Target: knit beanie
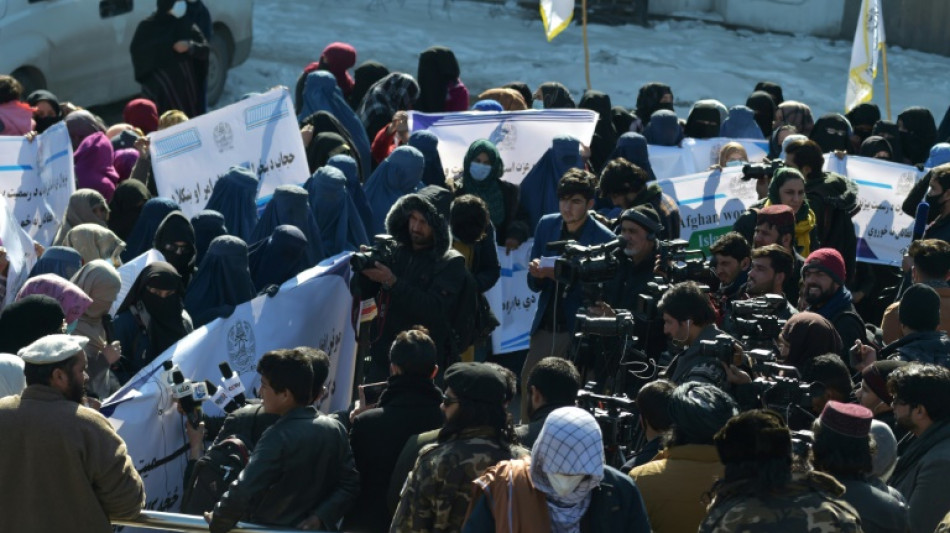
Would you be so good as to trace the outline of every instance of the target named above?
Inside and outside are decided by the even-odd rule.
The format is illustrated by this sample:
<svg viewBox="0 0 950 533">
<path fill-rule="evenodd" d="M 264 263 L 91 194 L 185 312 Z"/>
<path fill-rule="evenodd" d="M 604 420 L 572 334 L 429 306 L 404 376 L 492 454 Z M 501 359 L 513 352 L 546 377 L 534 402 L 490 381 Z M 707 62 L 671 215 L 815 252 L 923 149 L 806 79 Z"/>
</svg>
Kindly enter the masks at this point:
<svg viewBox="0 0 950 533">
<path fill-rule="evenodd" d="M 875 393 L 883 403 L 889 404 L 893 401 L 893 397 L 887 387 L 887 382 L 890 374 L 897 369 L 910 363 L 904 361 L 887 359 L 889 360 L 877 361 L 866 367 L 862 372 L 862 379 L 871 391 Z"/>
<path fill-rule="evenodd" d="M 821 248 L 812 252 L 806 260 L 802 268 L 803 279 L 807 271 L 815 269 L 827 273 L 838 285 L 844 285 L 844 280 L 846 276 L 846 272 L 844 260 L 839 251 L 833 248 Z"/>
<path fill-rule="evenodd" d="M 646 204 L 642 204 L 626 210 L 621 214 L 620 221 L 627 220 L 633 222 L 647 230 L 647 231 L 656 235 L 664 229 L 659 216 L 652 206 Z"/>
<path fill-rule="evenodd" d="M 939 323 L 940 315 L 940 296 L 932 287 L 922 284 L 915 284 L 906 290 L 899 303 L 899 322 L 903 325 L 916 331 L 932 331 L 936 329 Z"/>
</svg>

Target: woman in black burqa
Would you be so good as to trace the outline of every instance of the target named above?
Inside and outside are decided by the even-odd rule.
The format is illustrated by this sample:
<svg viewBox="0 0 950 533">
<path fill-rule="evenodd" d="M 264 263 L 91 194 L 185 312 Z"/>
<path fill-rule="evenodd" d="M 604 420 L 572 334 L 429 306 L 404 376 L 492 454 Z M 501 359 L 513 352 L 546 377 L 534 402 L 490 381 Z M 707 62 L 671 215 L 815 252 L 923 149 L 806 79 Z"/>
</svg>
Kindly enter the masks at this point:
<svg viewBox="0 0 950 533">
<path fill-rule="evenodd" d="M 142 86 L 142 94 L 156 104 L 160 113 L 174 109 L 182 111 L 189 117 L 199 116 L 205 112 L 204 89 L 208 72 L 209 46 L 205 37 L 198 28 L 184 17 L 184 0 L 157 0 L 157 10 L 138 25 L 130 47 L 135 78 Z"/>
</svg>

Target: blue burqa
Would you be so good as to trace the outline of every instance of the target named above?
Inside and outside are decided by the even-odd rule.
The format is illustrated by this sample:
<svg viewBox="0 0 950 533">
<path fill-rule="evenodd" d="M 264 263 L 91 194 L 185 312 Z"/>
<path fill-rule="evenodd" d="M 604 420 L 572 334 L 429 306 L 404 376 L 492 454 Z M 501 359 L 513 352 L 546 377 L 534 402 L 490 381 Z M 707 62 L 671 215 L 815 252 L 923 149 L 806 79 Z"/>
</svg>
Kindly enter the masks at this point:
<svg viewBox="0 0 950 533">
<path fill-rule="evenodd" d="M 303 99 L 298 117 L 298 122 L 302 122 L 309 116 L 318 111 L 326 111 L 334 116 L 348 131 L 353 142 L 357 146 L 351 147 L 359 153 L 360 160 L 368 165 L 372 160 L 370 142 L 363 124 L 345 99 L 339 87 L 333 74 L 324 70 L 316 70 L 307 75 L 302 95 Z"/>
<path fill-rule="evenodd" d="M 178 205 L 170 199 L 162 197 L 155 197 L 145 203 L 128 239 L 126 248 L 120 255 L 123 262 L 128 262 L 152 248 L 155 234 L 159 226 L 168 214 L 179 209 Z"/>
<path fill-rule="evenodd" d="M 255 201 L 257 195 L 259 182 L 254 172 L 239 166 L 232 166 L 225 175 L 216 182 L 205 209 L 217 211 L 222 214 L 229 234 L 247 241 L 257 223 L 257 209 Z"/>
<path fill-rule="evenodd" d="M 729 115 L 723 123 L 720 130 L 720 136 L 733 139 L 765 139 L 755 119 L 755 112 L 750 108 L 743 105 L 735 105 L 729 111 Z"/>
<path fill-rule="evenodd" d="M 82 258 L 81 254 L 72 248 L 64 246 L 53 246 L 46 249 L 43 254 L 37 261 L 29 273 L 29 277 L 33 277 L 41 274 L 55 274 L 67 280 L 71 280 L 73 276 L 82 266 Z"/>
<path fill-rule="evenodd" d="M 541 217 L 546 214 L 559 212 L 557 185 L 562 176 L 571 168 L 583 168 L 583 162 L 579 150 L 579 140 L 569 136 L 559 136 L 554 138 L 552 147 L 547 150 L 525 177 L 520 186 L 521 193 L 520 198 L 521 207 L 526 214 L 529 226 L 533 231 Z"/>
<path fill-rule="evenodd" d="M 427 130 L 419 130 L 411 134 L 409 140 L 408 145 L 417 149 L 424 155 L 425 163 L 422 181 L 425 185 L 434 185 L 445 188 L 446 177 L 438 150 L 438 136 Z"/>
<path fill-rule="evenodd" d="M 350 155 L 341 154 L 330 158 L 327 164 L 342 171 L 347 181 L 346 185 L 349 195 L 355 206 L 364 228 L 364 232 L 369 236 L 370 230 L 373 220 L 372 211 L 361 184 L 357 162 Z"/>
<path fill-rule="evenodd" d="M 415 191 L 422 187 L 421 180 L 424 168 L 424 155 L 418 150 L 410 146 L 402 146 L 395 149 L 376 169 L 364 185 L 364 189 L 373 214 L 372 226 L 369 232 L 374 235 L 386 233 L 385 220 L 390 209 L 398 198 Z"/>
<path fill-rule="evenodd" d="M 257 293 L 251 278 L 248 263 L 248 249 L 244 241 L 236 237 L 225 235 L 213 240 L 191 283 L 188 287 L 184 301 L 185 308 L 191 316 L 195 328 L 202 326 L 217 318 L 230 315 L 235 306 L 251 300 Z"/>
<path fill-rule="evenodd" d="M 327 256 L 322 243 L 321 232 L 310 207 L 307 191 L 300 186 L 292 185 L 282 185 L 276 188 L 272 198 L 268 203 L 252 235 L 251 242 L 257 242 L 265 239 L 271 235 L 277 226 L 285 224 L 293 225 L 302 231 L 308 240 L 307 259 L 309 263 L 316 264 Z"/>
<path fill-rule="evenodd" d="M 201 211 L 190 219 L 193 229 L 194 227 L 196 241 L 195 245 L 196 249 L 196 264 L 200 264 L 212 240 L 220 236 L 228 234 L 228 232 L 223 215 L 216 211 L 207 209 Z"/>
<path fill-rule="evenodd" d="M 648 142 L 648 144 L 664 146 L 680 146 L 684 138 L 684 132 L 678 118 L 674 112 L 665 109 L 654 112 L 649 123 L 644 131 L 644 135 Z"/>
<path fill-rule="evenodd" d="M 650 181 L 657 180 L 649 159 L 647 139 L 644 136 L 634 132 L 629 132 L 621 135 L 617 142 L 616 147 L 609 157 L 610 160 L 621 157 L 634 164 L 645 171 L 649 176 Z"/>
<path fill-rule="evenodd" d="M 290 225 L 282 225 L 276 227 L 273 233 L 267 238 L 252 245 L 249 249 L 249 266 L 255 289 L 259 292 L 270 285 L 280 285 L 301 272 L 316 265 L 307 261 L 306 251 L 309 245 L 306 237 L 297 227 Z"/>
<path fill-rule="evenodd" d="M 344 251 L 357 251 L 361 245 L 368 243 L 368 238 L 355 206 L 349 196 L 346 185 L 346 178 L 342 172 L 334 167 L 328 165 L 318 169 L 306 184 L 311 206 L 320 229 L 324 248 L 329 257 Z"/>
</svg>

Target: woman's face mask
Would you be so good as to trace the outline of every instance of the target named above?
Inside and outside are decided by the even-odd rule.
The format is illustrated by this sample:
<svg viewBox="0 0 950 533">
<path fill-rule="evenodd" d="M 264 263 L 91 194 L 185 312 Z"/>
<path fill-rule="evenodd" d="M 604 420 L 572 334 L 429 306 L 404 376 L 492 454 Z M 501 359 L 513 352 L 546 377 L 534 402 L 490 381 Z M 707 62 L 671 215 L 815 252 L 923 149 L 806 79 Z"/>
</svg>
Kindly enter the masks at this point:
<svg viewBox="0 0 950 533">
<path fill-rule="evenodd" d="M 564 474 L 552 474 L 547 474 L 548 480 L 552 488 L 559 498 L 564 498 L 573 493 L 581 482 L 584 480 L 585 475 L 581 474 L 574 475 Z"/>
<path fill-rule="evenodd" d="M 726 167 L 739 167 L 743 166 L 748 163 L 747 162 L 742 160 L 731 160 L 726 163 Z"/>
<path fill-rule="evenodd" d="M 187 3 L 183 0 L 178 0 L 173 6 L 170 12 L 174 17 L 179 18 L 185 15 L 187 8 Z"/>
<path fill-rule="evenodd" d="M 65 333 L 70 335 L 73 334 L 76 329 L 78 325 L 78 320 L 77 320 L 67 324 Z"/>
<path fill-rule="evenodd" d="M 469 167 L 469 172 L 474 180 L 478 181 L 482 181 L 486 179 L 489 175 L 491 171 L 491 165 L 484 164 L 472 161 Z"/>
<path fill-rule="evenodd" d="M 538 99 L 534 99 L 532 103 L 532 108 L 536 110 L 542 110 L 544 109 L 544 105 L 543 100 Z"/>
</svg>

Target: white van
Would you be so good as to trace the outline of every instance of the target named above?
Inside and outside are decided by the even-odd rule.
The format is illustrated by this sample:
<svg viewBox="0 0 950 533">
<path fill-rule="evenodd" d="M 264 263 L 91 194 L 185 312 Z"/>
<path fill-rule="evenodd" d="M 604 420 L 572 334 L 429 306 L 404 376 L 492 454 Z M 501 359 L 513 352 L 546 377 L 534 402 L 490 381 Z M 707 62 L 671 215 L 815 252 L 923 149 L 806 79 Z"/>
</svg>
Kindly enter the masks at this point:
<svg viewBox="0 0 950 533">
<path fill-rule="evenodd" d="M 0 0 L 0 73 L 11 74 L 24 85 L 24 95 L 41 88 L 49 90 L 63 101 L 70 101 L 85 107 L 108 103 L 131 97 L 140 92 L 140 87 L 134 78 L 129 48 L 138 23 L 156 10 L 156 0 Z M 208 103 L 216 102 L 224 87 L 228 69 L 244 62 L 250 54 L 253 37 L 253 0 L 203 0 L 212 15 L 213 31 L 208 79 Z"/>
</svg>

